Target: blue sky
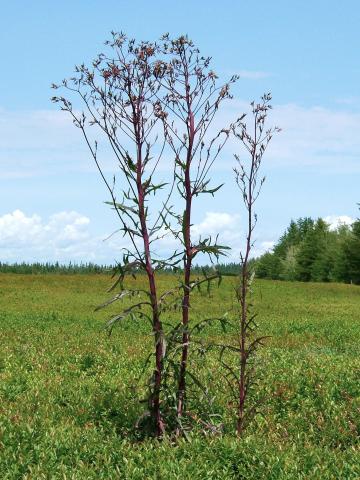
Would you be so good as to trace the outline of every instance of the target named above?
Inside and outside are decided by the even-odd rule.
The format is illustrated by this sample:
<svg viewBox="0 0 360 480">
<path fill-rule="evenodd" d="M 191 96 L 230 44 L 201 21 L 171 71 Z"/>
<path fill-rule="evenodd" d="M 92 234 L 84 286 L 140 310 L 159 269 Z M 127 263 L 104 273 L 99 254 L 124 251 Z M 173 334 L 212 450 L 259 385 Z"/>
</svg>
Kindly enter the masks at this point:
<svg viewBox="0 0 360 480">
<path fill-rule="evenodd" d="M 258 207 L 259 218 L 257 247 L 259 252 L 269 247 L 280 235 L 291 219 L 301 216 L 330 217 L 333 223 L 339 215 L 354 219 L 358 215 L 360 163 L 360 65 L 358 53 L 360 45 L 360 4 L 356 1 L 263 1 L 153 1 L 94 1 L 15 1 L 2 4 L 0 24 L 0 45 L 2 65 L 0 86 L 0 260 L 75 260 L 112 261 L 118 256 L 121 240 L 102 241 L 114 228 L 114 216 L 104 204 L 106 194 L 79 134 L 50 101 L 50 84 L 71 75 L 75 64 L 89 61 L 100 51 L 111 30 L 121 30 L 138 39 L 154 40 L 167 31 L 173 36 L 188 33 L 204 54 L 212 56 L 214 68 L 224 79 L 234 73 L 240 73 L 241 79 L 236 89 L 237 102 L 233 108 L 241 110 L 251 100 L 268 91 L 272 91 L 274 110 L 271 121 L 282 127 L 283 131 L 270 147 L 264 166 L 267 179 Z M 218 225 L 237 256 L 243 229 L 240 199 L 231 177 L 232 153 L 228 151 L 212 173 L 213 182 L 226 181 L 226 188 L 213 200 L 200 201 L 195 218 L 198 233 L 212 233 Z"/>
</svg>

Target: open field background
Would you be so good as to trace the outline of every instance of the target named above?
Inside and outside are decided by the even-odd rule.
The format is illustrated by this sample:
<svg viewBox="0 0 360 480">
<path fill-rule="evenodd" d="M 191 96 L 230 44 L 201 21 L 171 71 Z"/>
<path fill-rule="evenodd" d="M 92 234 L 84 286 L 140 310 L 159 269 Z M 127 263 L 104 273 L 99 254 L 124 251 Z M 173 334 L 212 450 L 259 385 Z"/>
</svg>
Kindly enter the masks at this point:
<svg viewBox="0 0 360 480">
<path fill-rule="evenodd" d="M 145 326 L 128 322 L 116 328 L 110 339 L 101 328 L 111 309 L 93 313 L 94 307 L 108 298 L 105 292 L 111 281 L 107 275 L 22 275 L 0 274 L 0 480 L 31 479 L 254 479 L 360 479 L 359 433 L 360 429 L 360 288 L 352 285 L 291 283 L 270 281 L 256 281 L 255 298 L 262 334 L 272 336 L 260 356 L 261 381 L 256 394 L 265 398 L 261 416 L 257 416 L 241 441 L 232 434 L 231 418 L 225 417 L 225 433 L 221 436 L 205 436 L 195 432 L 188 442 L 182 441 L 175 447 L 165 440 L 160 444 L 151 440 L 136 443 L 129 432 L 142 409 L 133 399 L 131 387 L 140 371 L 151 341 Z M 209 297 L 198 295 L 198 302 L 193 302 L 193 315 L 200 316 L 200 310 L 195 304 L 201 302 L 208 315 L 221 314 L 232 306 L 231 280 L 225 280 Z M 213 411 L 221 414 L 226 408 L 227 399 L 212 357 L 200 365 L 200 374 L 214 396 Z M 160 276 L 164 290 L 173 277 Z M 222 333 L 214 326 L 207 334 L 216 337 Z"/>
</svg>

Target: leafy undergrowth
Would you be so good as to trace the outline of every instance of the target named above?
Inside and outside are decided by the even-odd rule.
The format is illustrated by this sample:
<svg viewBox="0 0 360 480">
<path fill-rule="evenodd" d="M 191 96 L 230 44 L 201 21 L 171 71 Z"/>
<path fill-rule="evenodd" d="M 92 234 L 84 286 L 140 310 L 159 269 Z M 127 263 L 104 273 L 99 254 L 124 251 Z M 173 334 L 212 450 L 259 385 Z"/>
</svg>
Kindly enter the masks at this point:
<svg viewBox="0 0 360 480">
<path fill-rule="evenodd" d="M 360 429 L 360 368 L 359 351 L 360 329 L 360 287 L 332 284 L 310 284 L 257 281 L 255 298 L 262 334 L 271 336 L 259 357 L 260 381 L 253 395 L 262 399 L 261 410 L 240 441 L 234 436 L 232 420 L 228 413 L 229 402 L 214 354 L 200 360 L 196 372 L 207 386 L 212 403 L 207 405 L 199 391 L 188 407 L 197 414 L 206 408 L 224 426 L 222 435 L 211 435 L 204 432 L 201 424 L 184 440 L 174 445 L 169 439 L 159 443 L 151 438 L 140 441 L 132 428 L 144 408 L 137 401 L 136 381 L 152 340 L 143 324 L 130 322 L 120 325 L 109 338 L 102 329 L 110 310 L 94 314 L 93 308 L 105 300 L 109 277 L 101 275 L 31 276 L 3 274 L 0 278 L 0 474 L 1 480 L 30 479 L 247 479 L 360 479 L 359 433 Z M 232 290 L 231 281 L 225 281 L 209 297 L 200 295 L 193 303 L 193 317 L 213 316 L 231 308 Z M 214 326 L 206 335 L 216 338 L 222 333 Z M 164 276 L 161 280 L 164 290 L 172 278 Z"/>
</svg>

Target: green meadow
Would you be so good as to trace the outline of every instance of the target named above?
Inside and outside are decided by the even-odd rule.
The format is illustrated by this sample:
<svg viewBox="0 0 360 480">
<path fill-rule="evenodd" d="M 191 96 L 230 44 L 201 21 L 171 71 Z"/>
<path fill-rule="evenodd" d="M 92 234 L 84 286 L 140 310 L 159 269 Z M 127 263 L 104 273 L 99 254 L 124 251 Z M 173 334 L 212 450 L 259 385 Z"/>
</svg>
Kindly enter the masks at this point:
<svg viewBox="0 0 360 480">
<path fill-rule="evenodd" d="M 109 338 L 103 328 L 106 319 L 121 306 L 116 306 L 94 313 L 94 308 L 108 298 L 106 290 L 112 282 L 108 275 L 36 275 L 0 274 L 0 479 L 65 479 L 193 479 L 360 479 L 359 433 L 360 429 L 360 287 L 342 284 L 301 283 L 260 280 L 255 281 L 254 301 L 262 334 L 271 336 L 258 354 L 259 382 L 253 395 L 262 399 L 260 410 L 241 439 L 235 437 L 227 393 L 213 352 L 193 366 L 206 384 L 212 401 L 208 406 L 200 394 L 191 400 L 190 409 L 208 408 L 223 420 L 222 434 L 211 434 L 200 428 L 175 444 L 169 438 L 160 442 L 136 437 L 133 426 L 145 407 L 137 401 L 136 384 L 152 342 L 147 325 L 136 321 L 129 321 L 117 326 Z M 226 279 L 209 295 L 196 293 L 192 305 L 192 318 L 222 314 L 233 307 L 232 279 Z M 161 275 L 159 279 L 163 290 L 173 281 L 173 276 Z M 215 339 L 223 334 L 214 325 L 205 335 Z"/>
</svg>

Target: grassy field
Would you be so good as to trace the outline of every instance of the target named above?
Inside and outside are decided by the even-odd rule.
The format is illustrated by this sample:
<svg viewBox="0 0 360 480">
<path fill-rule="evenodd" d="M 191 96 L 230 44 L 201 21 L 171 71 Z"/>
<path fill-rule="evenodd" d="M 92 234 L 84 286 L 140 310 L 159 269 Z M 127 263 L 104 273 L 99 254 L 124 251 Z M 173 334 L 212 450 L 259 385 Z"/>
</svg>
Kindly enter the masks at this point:
<svg viewBox="0 0 360 480">
<path fill-rule="evenodd" d="M 265 398 L 262 414 L 257 416 L 241 441 L 232 434 L 231 418 L 225 415 L 225 433 L 219 437 L 194 432 L 187 441 L 173 445 L 167 440 L 160 443 L 153 440 L 134 442 L 130 432 L 142 408 L 133 398 L 132 384 L 139 373 L 151 340 L 142 324 L 125 323 L 117 328 L 110 338 L 101 329 L 110 310 L 93 313 L 93 308 L 107 298 L 105 291 L 111 280 L 105 275 L 23 275 L 1 274 L 0 283 L 0 479 L 82 479 L 268 479 L 360 479 L 359 433 L 360 429 L 360 287 L 334 284 L 307 284 L 264 281 L 256 281 L 255 299 L 262 333 L 271 337 L 259 358 L 262 378 L 257 393 Z M 211 297 L 199 296 L 193 303 L 193 315 L 200 318 L 200 303 L 209 314 L 221 313 L 232 306 L 231 281 L 224 281 L 219 289 L 214 289 Z M 199 367 L 214 396 L 213 410 L 221 414 L 226 410 L 227 400 L 214 358 L 209 358 Z M 161 279 L 164 289 L 170 278 L 163 275 Z M 215 336 L 220 334 L 215 327 L 207 334 Z"/>
</svg>

